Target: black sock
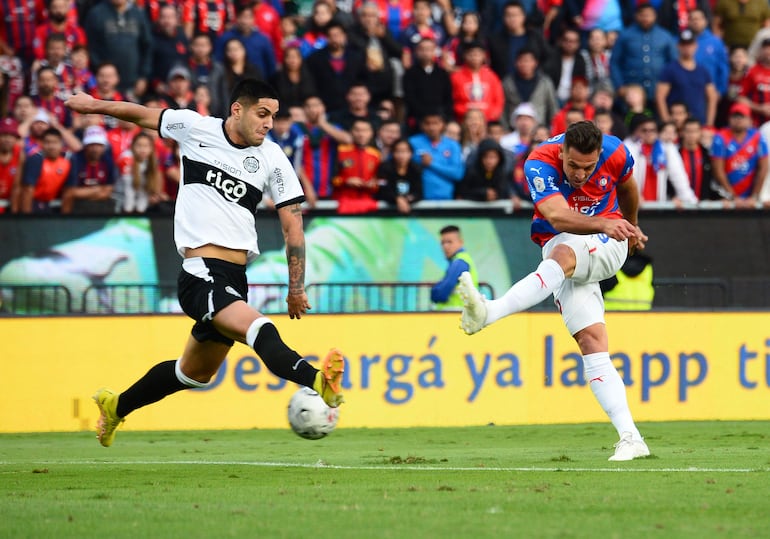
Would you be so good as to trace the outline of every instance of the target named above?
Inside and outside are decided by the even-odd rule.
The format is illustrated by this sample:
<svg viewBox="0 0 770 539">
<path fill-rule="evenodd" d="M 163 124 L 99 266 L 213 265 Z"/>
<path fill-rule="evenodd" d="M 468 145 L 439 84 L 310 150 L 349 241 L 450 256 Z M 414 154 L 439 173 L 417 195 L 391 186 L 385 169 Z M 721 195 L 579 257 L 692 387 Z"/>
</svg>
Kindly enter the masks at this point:
<svg viewBox="0 0 770 539">
<path fill-rule="evenodd" d="M 117 408 L 117 415 L 122 418 L 134 410 L 144 406 L 158 401 L 169 395 L 181 390 L 190 388 L 178 380 L 175 371 L 176 360 L 168 360 L 160 363 L 151 368 L 147 373 L 119 396 Z"/>
<path fill-rule="evenodd" d="M 253 345 L 253 348 L 271 372 L 280 377 L 312 388 L 318 370 L 307 362 L 296 352 L 290 349 L 281 339 L 274 325 L 270 323 L 266 323 L 261 327 Z"/>
</svg>

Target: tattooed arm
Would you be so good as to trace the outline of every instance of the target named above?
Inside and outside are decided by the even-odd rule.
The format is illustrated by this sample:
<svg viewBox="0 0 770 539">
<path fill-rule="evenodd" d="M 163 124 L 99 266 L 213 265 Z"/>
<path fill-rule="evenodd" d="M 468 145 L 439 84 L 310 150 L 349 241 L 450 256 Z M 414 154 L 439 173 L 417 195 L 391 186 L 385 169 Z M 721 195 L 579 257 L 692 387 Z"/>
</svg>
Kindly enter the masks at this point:
<svg viewBox="0 0 770 539">
<path fill-rule="evenodd" d="M 299 204 L 292 204 L 279 208 L 278 214 L 282 227 L 286 248 L 289 282 L 289 291 L 286 299 L 290 319 L 299 318 L 311 308 L 304 287 L 306 258 L 302 211 Z"/>
</svg>

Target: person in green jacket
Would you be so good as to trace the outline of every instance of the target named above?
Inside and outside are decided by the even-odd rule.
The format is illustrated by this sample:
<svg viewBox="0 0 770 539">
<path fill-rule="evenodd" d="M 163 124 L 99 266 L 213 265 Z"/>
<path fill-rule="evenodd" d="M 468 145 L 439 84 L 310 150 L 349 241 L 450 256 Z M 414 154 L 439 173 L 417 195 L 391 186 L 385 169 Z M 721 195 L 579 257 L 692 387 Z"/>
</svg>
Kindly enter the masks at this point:
<svg viewBox="0 0 770 539">
<path fill-rule="evenodd" d="M 440 230 L 440 239 L 442 250 L 450 263 L 442 279 L 431 288 L 431 300 L 437 310 L 462 310 L 463 302 L 456 290 L 459 276 L 465 271 L 469 272 L 476 287 L 478 287 L 478 277 L 475 264 L 467 251 L 465 250 L 460 228 L 454 225 L 448 225 Z"/>
</svg>

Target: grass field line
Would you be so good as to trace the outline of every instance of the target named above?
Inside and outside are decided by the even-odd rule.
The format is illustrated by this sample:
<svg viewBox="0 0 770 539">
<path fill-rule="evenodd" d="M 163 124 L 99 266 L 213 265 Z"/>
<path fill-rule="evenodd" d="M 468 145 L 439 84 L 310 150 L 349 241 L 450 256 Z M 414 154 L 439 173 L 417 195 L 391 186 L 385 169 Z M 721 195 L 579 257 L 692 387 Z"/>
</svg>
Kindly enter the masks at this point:
<svg viewBox="0 0 770 539">
<path fill-rule="evenodd" d="M 713 468 L 695 467 L 673 468 L 635 468 L 613 467 L 573 467 L 565 466 L 543 467 L 492 467 L 488 466 L 470 467 L 407 465 L 335 465 L 320 461 L 315 463 L 254 461 L 169 460 L 49 460 L 22 462 L 0 461 L 0 466 L 21 465 L 21 464 L 37 466 L 54 465 L 80 465 L 87 466 L 120 465 L 154 466 L 165 465 L 202 466 L 236 466 L 306 468 L 321 468 L 338 470 L 367 471 L 377 470 L 382 471 L 423 471 L 427 472 L 444 471 L 463 472 L 467 471 L 490 472 L 584 472 L 607 473 L 652 473 L 656 472 L 675 473 L 741 473 L 770 472 L 770 468 Z M 4 471 L 0 470 L 0 474 L 17 473 L 16 471 Z"/>
</svg>

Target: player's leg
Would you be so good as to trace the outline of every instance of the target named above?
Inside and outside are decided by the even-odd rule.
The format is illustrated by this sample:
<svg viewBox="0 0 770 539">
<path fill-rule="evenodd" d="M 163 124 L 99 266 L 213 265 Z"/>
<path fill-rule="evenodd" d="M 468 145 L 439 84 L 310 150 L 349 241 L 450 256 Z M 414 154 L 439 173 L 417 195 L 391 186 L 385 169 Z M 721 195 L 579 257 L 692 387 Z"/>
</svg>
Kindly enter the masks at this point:
<svg viewBox="0 0 770 539">
<path fill-rule="evenodd" d="M 608 338 L 604 317 L 604 304 L 598 280 L 604 279 L 618 269 L 625 257 L 626 242 L 607 242 L 600 238 L 595 244 L 588 240 L 589 250 L 576 249 L 577 263 L 572 279 L 566 280 L 554 296 L 567 329 L 575 339 L 582 354 L 585 378 L 595 397 L 617 431 L 620 438 L 615 453 L 609 460 L 628 460 L 650 454 L 634 422 L 628 404 L 624 383 L 612 362 L 608 350 Z"/>
<path fill-rule="evenodd" d="M 344 358 L 339 350 L 332 349 L 323 362 L 319 371 L 283 341 L 271 319 L 263 315 L 242 301 L 236 301 L 220 311 L 213 319 L 214 326 L 224 334 L 252 347 L 271 372 L 284 379 L 312 388 L 320 394 L 329 405 L 335 407 L 344 402 L 341 392 L 341 381 L 344 368 Z"/>
<path fill-rule="evenodd" d="M 461 323 L 463 329 L 467 334 L 472 334 L 506 316 L 523 311 L 543 301 L 559 288 L 566 278 L 570 278 L 575 269 L 576 261 L 575 249 L 580 248 L 567 241 L 571 238 L 580 238 L 571 234 L 558 234 L 543 247 L 543 260 L 534 271 L 517 282 L 500 298 L 493 300 L 487 300 L 475 289 L 469 274 L 461 275 L 458 286 L 458 292 L 463 299 L 464 306 Z"/>
</svg>

